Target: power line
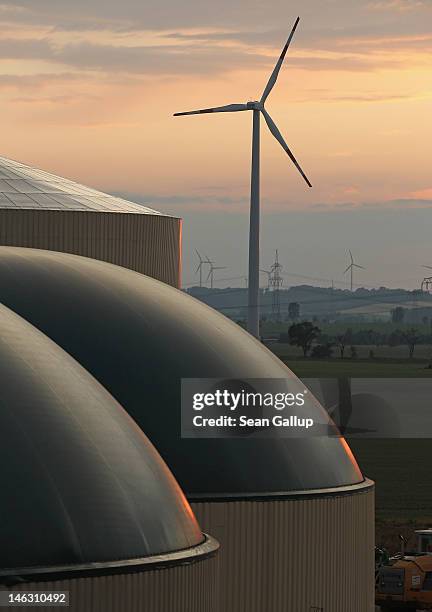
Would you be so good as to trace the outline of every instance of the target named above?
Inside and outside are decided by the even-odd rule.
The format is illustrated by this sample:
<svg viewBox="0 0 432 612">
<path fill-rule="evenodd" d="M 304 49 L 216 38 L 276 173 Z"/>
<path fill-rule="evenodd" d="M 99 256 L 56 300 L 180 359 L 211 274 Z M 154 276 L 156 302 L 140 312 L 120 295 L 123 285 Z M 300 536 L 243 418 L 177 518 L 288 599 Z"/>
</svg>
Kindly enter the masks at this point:
<svg viewBox="0 0 432 612">
<path fill-rule="evenodd" d="M 271 268 L 270 281 L 270 285 L 272 289 L 272 313 L 278 322 L 280 319 L 280 289 L 283 283 L 283 279 L 281 275 L 282 266 L 279 262 L 278 255 L 278 250 L 276 250 L 275 255 L 275 261 Z"/>
<path fill-rule="evenodd" d="M 319 282 L 328 282 L 330 287 L 332 283 L 341 287 L 349 287 L 350 283 L 342 280 L 336 281 L 333 279 L 322 277 L 316 277 L 308 275 L 291 272 L 281 272 L 281 276 L 286 277 L 291 277 Z M 354 283 L 353 286 L 359 288 L 372 289 L 376 289 L 378 284 L 386 283 L 384 281 L 377 281 L 374 285 L 363 283 Z M 217 278 L 217 282 L 226 282 L 238 280 L 244 280 L 245 276 L 241 274 L 241 276 Z M 196 281 L 183 284 L 182 288 L 197 286 Z M 261 272 L 268 274 L 271 271 L 261 270 Z M 411 290 L 407 289 L 406 291 L 415 291 L 415 289 Z M 412 277 L 406 280 L 414 280 Z M 234 290 L 235 288 L 226 288 Z M 326 286 L 321 288 L 326 289 Z"/>
</svg>

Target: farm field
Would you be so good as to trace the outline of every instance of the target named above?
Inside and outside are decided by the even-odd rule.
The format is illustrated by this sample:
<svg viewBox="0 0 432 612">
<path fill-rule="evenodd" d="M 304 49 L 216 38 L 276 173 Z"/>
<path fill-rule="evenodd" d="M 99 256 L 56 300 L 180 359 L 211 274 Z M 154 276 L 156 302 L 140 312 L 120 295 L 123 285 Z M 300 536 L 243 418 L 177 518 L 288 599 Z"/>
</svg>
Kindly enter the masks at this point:
<svg viewBox="0 0 432 612">
<path fill-rule="evenodd" d="M 400 545 L 398 534 L 403 534 L 407 541 L 409 547 L 414 545 L 414 531 L 419 528 L 432 527 L 432 439 L 423 438 L 399 439 L 352 439 L 348 440 L 364 474 L 376 482 L 376 543 L 385 547 L 392 553 L 398 552 Z M 287 344 L 275 342 L 267 346 L 277 355 L 301 378 L 337 377 L 345 376 L 353 378 L 432 378 L 432 369 L 427 369 L 432 353 L 432 345 L 420 345 L 416 347 L 413 359 L 407 358 L 407 346 L 390 347 L 386 346 L 357 346 L 358 359 L 344 358 L 317 359 L 303 358 L 301 349 Z M 367 358 L 372 348 L 375 355 L 374 359 Z"/>
<path fill-rule="evenodd" d="M 413 533 L 416 528 L 432 527 L 432 439 L 352 439 L 348 440 L 364 474 L 376 482 L 376 544 L 384 546 L 393 553 L 398 551 L 400 544 L 397 534 L 402 534 L 406 537 L 409 547 L 414 545 Z M 359 355 L 365 357 L 356 360 L 331 358 L 327 360 L 304 358 L 296 347 L 285 344 L 274 343 L 269 346 L 299 377 L 305 378 L 346 376 L 356 378 L 415 378 L 432 377 L 432 370 L 427 368 L 432 346 L 419 346 L 417 355 L 413 360 L 406 359 L 406 347 L 373 347 L 379 356 L 375 360 L 366 359 L 370 347 L 359 347 Z"/>
<path fill-rule="evenodd" d="M 375 347 L 366 345 L 357 347 L 357 358 L 353 359 L 347 355 L 343 360 L 339 357 L 337 351 L 332 358 L 316 359 L 308 357 L 304 358 L 300 348 L 285 343 L 271 342 L 266 346 L 300 377 L 333 377 L 342 376 L 364 378 L 382 377 L 386 378 L 399 377 L 405 378 L 410 377 L 432 377 L 432 368 L 427 367 L 432 361 L 432 345 L 417 345 L 413 358 L 409 359 L 407 346 L 390 347 L 386 346 Z M 369 358 L 371 349 L 375 357 Z M 349 350 L 344 353 L 349 355 Z"/>
<path fill-rule="evenodd" d="M 358 440 L 350 439 L 349 443 L 364 474 L 373 479 L 376 484 L 376 545 L 383 545 L 392 552 L 399 550 L 398 533 L 404 534 L 408 541 L 408 546 L 412 546 L 414 542 L 412 537 L 415 529 L 427 527 L 432 527 L 432 472 L 431 467 L 432 439 L 378 439 Z"/>
<path fill-rule="evenodd" d="M 407 331 L 414 326 L 421 335 L 426 335 L 431 333 L 431 323 L 425 324 L 421 322 L 415 323 L 394 323 L 390 321 L 341 321 L 330 323 L 325 323 L 319 320 L 316 324 L 320 329 L 323 334 L 334 335 L 343 334 L 348 328 L 355 332 L 361 331 L 366 329 L 371 331 L 386 334 L 396 330 Z M 282 322 L 266 321 L 260 327 L 262 335 L 278 334 L 281 332 L 286 332 L 292 323 L 287 321 Z"/>
<path fill-rule="evenodd" d="M 409 361 L 409 355 L 407 345 L 401 345 L 393 347 L 386 346 L 364 345 L 357 345 L 356 350 L 359 359 L 369 359 L 370 351 L 373 351 L 374 359 L 396 359 Z M 288 359 L 303 358 L 302 350 L 298 347 L 286 343 L 272 342 L 267 345 L 274 353 L 282 359 Z M 413 360 L 422 360 L 426 361 L 432 358 L 432 345 L 429 344 L 425 345 L 416 345 Z M 340 361 L 338 348 L 333 348 L 333 355 L 328 361 Z M 344 361 L 351 361 L 349 347 L 346 347 Z"/>
<path fill-rule="evenodd" d="M 432 369 L 428 369 L 426 361 L 369 360 L 353 360 L 349 359 L 343 360 L 323 360 L 301 359 L 303 358 L 292 359 L 281 357 L 282 361 L 298 376 L 302 378 L 331 377 L 342 377 L 373 378 L 377 377 L 384 378 L 407 378 L 411 377 L 415 378 L 432 377 Z"/>
</svg>

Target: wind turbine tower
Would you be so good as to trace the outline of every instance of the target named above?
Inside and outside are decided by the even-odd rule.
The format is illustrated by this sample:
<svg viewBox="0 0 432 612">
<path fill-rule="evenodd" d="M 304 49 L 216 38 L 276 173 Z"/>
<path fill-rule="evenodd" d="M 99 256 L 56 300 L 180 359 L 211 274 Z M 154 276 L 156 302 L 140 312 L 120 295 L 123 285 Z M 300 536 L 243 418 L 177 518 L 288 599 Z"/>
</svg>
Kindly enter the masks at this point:
<svg viewBox="0 0 432 612">
<path fill-rule="evenodd" d="M 350 259 L 350 263 L 344 272 L 345 275 L 349 270 L 350 272 L 350 287 L 351 293 L 353 290 L 353 284 L 354 286 L 353 279 L 353 272 L 354 268 L 362 269 L 366 269 L 364 267 L 359 265 L 354 262 L 353 256 L 351 250 L 349 250 Z"/>
<path fill-rule="evenodd" d="M 277 80 L 278 75 L 300 19 L 297 18 L 286 43 L 264 90 L 260 100 L 238 104 L 234 104 L 191 111 L 175 113 L 175 116 L 229 112 L 252 111 L 253 115 L 252 140 L 252 154 L 250 214 L 249 251 L 248 317 L 247 326 L 248 331 L 256 337 L 259 337 L 259 271 L 260 213 L 260 118 L 262 114 L 271 133 L 280 144 L 309 187 L 311 184 L 285 141 L 276 125 L 265 108 L 265 103 Z"/>
<path fill-rule="evenodd" d="M 208 261 L 204 260 L 201 255 L 198 251 L 199 250 L 195 249 L 197 255 L 199 259 L 199 263 L 196 269 L 195 274 L 199 273 L 199 286 L 202 287 L 202 272 L 203 266 L 208 264 Z"/>
<path fill-rule="evenodd" d="M 273 271 L 269 270 L 262 269 L 259 271 L 267 275 L 267 291 L 270 291 L 271 285 L 271 280 L 272 272 Z"/>
<path fill-rule="evenodd" d="M 213 289 L 214 283 L 214 272 L 215 270 L 219 270 L 226 269 L 226 267 L 219 266 L 215 266 L 213 261 L 209 260 L 207 256 L 207 261 L 204 263 L 207 263 L 210 267 L 206 281 L 207 283 L 210 278 L 210 285 L 211 289 Z"/>
</svg>

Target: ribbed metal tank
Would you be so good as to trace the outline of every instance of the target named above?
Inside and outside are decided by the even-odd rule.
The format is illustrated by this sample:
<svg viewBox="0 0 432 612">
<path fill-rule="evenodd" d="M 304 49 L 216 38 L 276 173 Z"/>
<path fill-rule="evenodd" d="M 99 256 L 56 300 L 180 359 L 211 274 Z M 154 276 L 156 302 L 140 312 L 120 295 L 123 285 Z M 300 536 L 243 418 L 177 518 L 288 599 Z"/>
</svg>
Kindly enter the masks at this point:
<svg viewBox="0 0 432 612">
<path fill-rule="evenodd" d="M 325 490 L 293 492 L 277 496 L 242 498 L 238 496 L 190 502 L 203 529 L 211 529 L 221 544 L 220 558 L 221 610 L 232 612 L 261 612 L 266 609 L 275 612 L 295 611 L 300 612 L 372 612 L 374 608 L 374 561 L 372 553 L 374 549 L 374 486 L 369 479 L 357 486 Z"/>
<path fill-rule="evenodd" d="M 181 220 L 158 212 L 145 206 L 103 193 L 61 177 L 33 168 L 0 156 L 0 244 L 4 245 L 30 247 L 77 254 L 109 262 L 135 270 L 177 287 L 180 283 L 181 239 Z"/>
<path fill-rule="evenodd" d="M 70 606 L 64 609 L 71 612 L 219 612 L 220 586 L 218 582 L 218 558 L 213 556 L 207 558 L 204 556 L 191 565 L 190 561 L 184 564 L 171 565 L 161 569 L 150 569 L 146 571 L 68 578 L 61 576 L 55 580 L 46 579 L 12 586 L 11 590 L 19 592 L 38 591 L 68 591 Z M 30 610 L 58 610 L 62 608 L 18 607 L 12 609 L 26 612 Z"/>
<path fill-rule="evenodd" d="M 77 612 L 120 609 L 128 612 L 140 608 L 164 611 L 168 591 L 180 593 L 169 610 L 215 611 L 218 575 L 212 557 L 218 549 L 217 542 L 202 532 L 188 503 L 169 470 L 147 438 L 113 397 L 76 361 L 41 332 L 15 313 L 0 304 L 0 488 L 2 499 L 0 510 L 0 585 L 3 590 L 34 590 L 61 589 L 62 581 L 71 592 L 70 609 Z M 94 598 L 104 600 L 102 591 L 107 587 L 111 606 L 102 607 Z M 123 592 L 125 583 L 131 583 L 131 592 Z M 115 601 L 125 604 L 115 609 Z"/>
<path fill-rule="evenodd" d="M 221 540 L 221 610 L 232 612 L 259 610 L 309 612 L 314 609 L 329 612 L 368 612 L 373 598 L 373 484 L 364 478 L 345 440 L 341 437 L 267 438 L 183 439 L 180 435 L 180 383 L 182 378 L 221 378 L 226 379 L 285 378 L 294 393 L 305 388 L 295 375 L 259 342 L 225 317 L 182 292 L 144 276 L 98 261 L 64 254 L 2 247 L 0 251 L 0 300 L 41 329 L 85 366 L 120 402 L 146 432 L 163 456 L 209 531 Z M 273 606 L 261 606 L 268 597 Z M 301 573 L 294 573 L 301 558 Z"/>
</svg>

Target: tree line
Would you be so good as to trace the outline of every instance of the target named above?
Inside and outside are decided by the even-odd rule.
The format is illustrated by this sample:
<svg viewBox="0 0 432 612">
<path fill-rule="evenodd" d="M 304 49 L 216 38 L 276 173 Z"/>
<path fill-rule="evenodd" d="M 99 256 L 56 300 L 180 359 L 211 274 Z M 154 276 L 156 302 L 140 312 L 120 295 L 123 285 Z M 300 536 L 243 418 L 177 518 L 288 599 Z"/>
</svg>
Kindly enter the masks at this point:
<svg viewBox="0 0 432 612">
<path fill-rule="evenodd" d="M 332 357 L 335 350 L 342 360 L 348 355 L 352 358 L 357 358 L 356 345 L 378 346 L 388 346 L 392 347 L 406 345 L 410 359 L 414 356 L 415 347 L 419 344 L 432 344 L 432 333 L 422 334 L 414 327 L 406 330 L 397 329 L 387 333 L 368 329 L 354 330 L 347 328 L 344 333 L 334 335 L 322 332 L 320 328 L 313 323 L 308 321 L 293 323 L 286 332 L 280 332 L 279 341 L 300 347 L 303 351 L 304 358 L 308 356 L 319 358 Z M 371 349 L 370 357 L 374 356 Z"/>
</svg>

